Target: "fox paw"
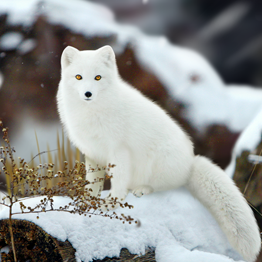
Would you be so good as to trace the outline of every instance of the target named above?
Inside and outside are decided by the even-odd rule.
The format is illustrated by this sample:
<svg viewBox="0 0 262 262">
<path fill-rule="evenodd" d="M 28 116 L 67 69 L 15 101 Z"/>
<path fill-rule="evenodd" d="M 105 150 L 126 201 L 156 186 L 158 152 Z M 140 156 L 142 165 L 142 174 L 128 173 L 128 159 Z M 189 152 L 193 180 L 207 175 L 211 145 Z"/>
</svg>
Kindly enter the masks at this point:
<svg viewBox="0 0 262 262">
<path fill-rule="evenodd" d="M 135 195 L 133 196 L 140 197 L 144 195 L 147 195 L 153 192 L 154 191 L 152 187 L 150 186 L 139 186 L 137 187 L 131 192 Z"/>
</svg>

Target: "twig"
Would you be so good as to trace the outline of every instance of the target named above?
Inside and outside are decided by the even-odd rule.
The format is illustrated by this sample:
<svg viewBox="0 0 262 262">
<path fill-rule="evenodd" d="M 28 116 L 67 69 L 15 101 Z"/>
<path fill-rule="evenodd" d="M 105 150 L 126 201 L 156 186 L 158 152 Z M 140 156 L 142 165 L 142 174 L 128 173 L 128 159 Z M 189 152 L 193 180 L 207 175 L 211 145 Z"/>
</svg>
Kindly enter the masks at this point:
<svg viewBox="0 0 262 262">
<path fill-rule="evenodd" d="M 43 151 L 35 155 L 28 163 L 29 164 L 37 157 L 42 154 L 51 152 L 59 150 L 57 149 L 52 149 L 54 150 Z"/>
</svg>

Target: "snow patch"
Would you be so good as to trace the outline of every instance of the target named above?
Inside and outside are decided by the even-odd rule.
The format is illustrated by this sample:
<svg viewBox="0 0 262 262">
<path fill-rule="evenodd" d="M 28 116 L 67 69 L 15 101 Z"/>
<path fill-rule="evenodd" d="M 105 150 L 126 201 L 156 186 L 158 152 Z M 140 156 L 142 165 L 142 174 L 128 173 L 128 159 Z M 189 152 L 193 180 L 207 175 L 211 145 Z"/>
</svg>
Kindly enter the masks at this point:
<svg viewBox="0 0 262 262">
<path fill-rule="evenodd" d="M 231 161 L 229 165 L 225 170 L 227 174 L 231 177 L 233 177 L 235 170 L 236 162 L 236 158 L 239 157 L 244 150 L 247 150 L 252 152 L 258 145 L 261 142 L 262 138 L 262 107 L 260 107 L 260 111 L 259 112 L 248 126 L 241 134 L 236 143 L 233 149 L 232 157 Z"/>
<path fill-rule="evenodd" d="M 0 49 L 6 51 L 8 51 L 16 49 L 20 43 L 21 43 L 23 39 L 23 35 L 21 33 L 17 32 L 6 32 L 0 39 Z"/>
<path fill-rule="evenodd" d="M 4 76 L 2 72 L 0 70 L 0 90 L 2 86 L 4 81 Z M 1 58 L 1 53 L 0 56 Z"/>
<path fill-rule="evenodd" d="M 147 247 L 155 247 L 156 257 L 158 262 L 171 262 L 175 261 L 182 262 L 207 262 L 214 261 L 221 262 L 240 261 L 240 256 L 232 249 L 217 223 L 211 215 L 198 201 L 194 199 L 186 189 L 182 188 L 181 189 L 154 193 L 137 199 L 133 195 L 129 194 L 126 201 L 135 207 L 130 210 L 120 208 L 115 211 L 118 213 L 123 213 L 132 217 L 140 220 L 142 226 L 138 227 L 134 224 L 124 224 L 120 221 L 99 216 L 92 216 L 91 218 L 63 212 L 53 212 L 39 213 L 39 219 L 36 218 L 37 214 L 26 214 L 14 215 L 14 218 L 26 219 L 35 223 L 41 227 L 47 232 L 62 241 L 68 240 L 76 250 L 76 260 L 87 262 L 93 259 L 102 259 L 106 256 L 112 257 L 119 256 L 121 248 L 127 248 L 131 253 L 140 254 L 144 254 Z M 54 202 L 57 207 L 66 205 L 70 200 L 63 197 L 55 197 Z M 22 202 L 27 206 L 32 206 L 39 202 L 41 198 L 35 198 Z M 8 210 L 6 206 L 0 214 L 0 219 L 8 217 Z M 14 208 L 14 211 L 20 211 L 18 203 Z M 108 192 L 104 191 L 102 197 L 105 197 Z"/>
<path fill-rule="evenodd" d="M 24 55 L 32 51 L 37 45 L 37 44 L 36 40 L 32 39 L 27 39 L 23 41 L 18 47 L 18 52 L 20 55 Z"/>
</svg>

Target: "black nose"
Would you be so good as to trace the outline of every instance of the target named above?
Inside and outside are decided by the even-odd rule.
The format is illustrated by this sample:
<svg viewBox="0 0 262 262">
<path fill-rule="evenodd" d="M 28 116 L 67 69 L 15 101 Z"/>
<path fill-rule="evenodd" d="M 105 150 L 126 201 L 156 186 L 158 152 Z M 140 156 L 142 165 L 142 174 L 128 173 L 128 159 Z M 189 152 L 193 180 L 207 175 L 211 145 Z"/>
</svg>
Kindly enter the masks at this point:
<svg viewBox="0 0 262 262">
<path fill-rule="evenodd" d="M 88 91 L 88 92 L 85 93 L 85 95 L 88 99 L 89 98 L 92 96 L 92 93 Z"/>
</svg>

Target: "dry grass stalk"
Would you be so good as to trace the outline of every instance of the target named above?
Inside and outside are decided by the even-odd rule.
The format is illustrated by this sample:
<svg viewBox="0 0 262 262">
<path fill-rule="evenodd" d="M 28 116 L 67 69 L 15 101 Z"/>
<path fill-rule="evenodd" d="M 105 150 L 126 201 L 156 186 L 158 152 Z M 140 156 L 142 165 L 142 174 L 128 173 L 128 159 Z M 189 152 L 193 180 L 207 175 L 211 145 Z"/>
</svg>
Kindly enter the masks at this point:
<svg viewBox="0 0 262 262">
<path fill-rule="evenodd" d="M 97 215 L 121 220 L 124 224 L 126 222 L 130 223 L 139 223 L 129 216 L 125 216 L 124 214 L 118 215 L 114 212 L 104 212 L 100 210 L 109 205 L 113 207 L 119 206 L 123 208 L 125 207 L 132 208 L 128 203 L 122 204 L 117 198 L 103 199 L 100 194 L 96 197 L 92 196 L 92 189 L 88 188 L 88 185 L 103 181 L 103 177 L 93 182 L 86 180 L 86 168 L 84 163 L 76 160 L 73 165 L 72 156 L 72 151 L 68 146 L 67 151 L 70 157 L 70 161 L 63 161 L 63 167 L 61 163 L 66 156 L 64 142 L 62 142 L 62 148 L 58 139 L 58 154 L 59 164 L 52 163 L 52 156 L 48 149 L 48 160 L 50 160 L 48 164 L 40 164 L 36 167 L 29 164 L 23 159 L 19 158 L 15 161 L 14 156 L 15 150 L 11 147 L 8 135 L 8 128 L 3 127 L 1 119 L 0 124 L 3 134 L 4 146 L 0 147 L 0 161 L 2 164 L 2 172 L 7 179 L 7 193 L 3 192 L 4 196 L 0 204 L 9 208 L 9 225 L 14 261 L 17 261 L 15 250 L 15 241 L 13 236 L 12 221 L 12 215 L 19 214 L 34 213 L 38 215 L 41 212 L 60 211 L 87 216 Z M 55 207 L 54 202 L 54 196 L 65 196 L 70 197 L 71 201 L 65 206 Z M 103 170 L 109 174 L 114 165 L 110 165 L 103 167 L 89 167 L 88 172 L 95 172 Z M 37 196 L 43 196 L 36 206 L 26 206 L 24 201 Z M 38 155 L 41 162 L 41 156 L 37 136 L 36 136 L 39 154 L 30 161 L 34 166 L 34 160 Z M 13 207 L 15 203 L 19 203 L 20 207 L 20 212 L 13 212 Z M 61 171 L 55 169 L 58 164 Z M 76 151 L 77 157 L 80 156 L 79 151 Z M 106 178 L 112 178 L 108 174 Z"/>
</svg>

